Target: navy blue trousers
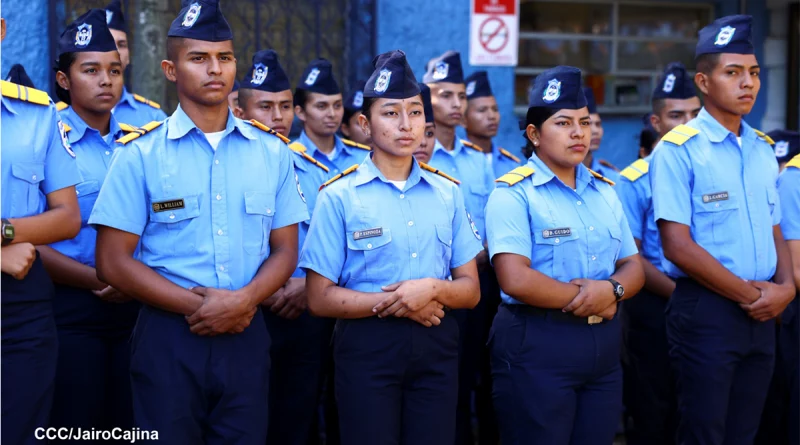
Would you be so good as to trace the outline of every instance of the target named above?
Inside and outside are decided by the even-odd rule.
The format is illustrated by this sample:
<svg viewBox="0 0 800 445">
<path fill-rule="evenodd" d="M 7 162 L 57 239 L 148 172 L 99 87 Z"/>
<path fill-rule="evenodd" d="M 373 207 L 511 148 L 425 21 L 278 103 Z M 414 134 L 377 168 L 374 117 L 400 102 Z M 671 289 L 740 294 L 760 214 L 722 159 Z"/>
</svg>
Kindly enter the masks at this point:
<svg viewBox="0 0 800 445">
<path fill-rule="evenodd" d="M 376 317 L 354 320 L 338 320 L 334 331 L 335 391 L 340 423 L 341 444 L 346 445 L 446 445 L 454 443 L 455 415 L 458 387 L 458 327 L 455 319 L 446 315 L 440 326 L 428 328 L 404 318 L 380 319 Z"/>
<path fill-rule="evenodd" d="M 193 334 L 183 315 L 170 313 L 145 305 L 141 309 L 132 337 L 131 352 L 131 377 L 135 425 L 143 430 L 158 431 L 160 442 L 168 444 L 205 444 L 265 445 L 268 423 L 269 337 L 261 313 L 256 313 L 250 326 L 241 334 L 204 337 Z"/>
<path fill-rule="evenodd" d="M 314 317 L 305 312 L 295 320 L 289 320 L 279 317 L 268 310 L 264 310 L 264 319 L 272 341 L 270 356 L 272 366 L 270 371 L 269 416 L 268 444 L 295 445 L 307 445 L 311 431 L 317 430 L 313 426 L 320 397 L 321 380 L 325 362 L 328 356 L 332 332 L 335 320 Z"/>
<path fill-rule="evenodd" d="M 781 321 L 781 328 L 779 342 L 779 346 L 781 353 L 781 361 L 779 365 L 783 367 L 785 371 L 787 387 L 787 393 L 789 394 L 787 422 L 789 445 L 800 445 L 800 293 L 784 312 Z"/>
<path fill-rule="evenodd" d="M 7 274 L 2 274 L 2 354 L 2 443 L 18 445 L 39 444 L 34 435 L 36 428 L 48 428 L 53 396 L 58 349 L 58 342 L 52 307 L 53 285 L 38 256 L 24 280 L 17 280 Z"/>
<path fill-rule="evenodd" d="M 57 285 L 53 304 L 59 339 L 59 353 L 55 393 L 51 421 L 57 426 L 105 429 L 116 427 L 130 429 L 133 425 L 132 397 L 130 387 L 130 338 L 140 306 L 139 302 L 115 303 L 104 302 L 88 290 Z"/>
<path fill-rule="evenodd" d="M 621 305 L 620 316 L 623 326 L 623 400 L 629 420 L 626 424 L 626 440 L 628 445 L 671 445 L 675 443 L 675 434 L 677 426 L 677 399 L 675 395 L 674 378 L 670 369 L 665 314 L 667 299 L 643 290 L 633 298 L 625 301 Z"/>
<path fill-rule="evenodd" d="M 566 445 L 609 444 L 613 442 L 622 409 L 622 374 L 620 362 L 621 338 L 621 323 L 617 319 L 589 326 L 584 319 L 569 318 L 558 310 L 543 310 L 524 305 L 501 305 L 495 318 L 490 337 L 494 405 L 498 420 L 501 442 L 505 445 Z"/>
<path fill-rule="evenodd" d="M 717 445 L 752 444 L 758 429 L 773 370 L 775 351 L 775 322 L 771 321 L 762 323 L 754 320 L 736 303 L 713 292 L 688 278 L 680 278 L 667 306 L 667 333 L 670 346 L 670 357 L 676 380 L 679 412 L 678 441 L 679 445 Z"/>
</svg>

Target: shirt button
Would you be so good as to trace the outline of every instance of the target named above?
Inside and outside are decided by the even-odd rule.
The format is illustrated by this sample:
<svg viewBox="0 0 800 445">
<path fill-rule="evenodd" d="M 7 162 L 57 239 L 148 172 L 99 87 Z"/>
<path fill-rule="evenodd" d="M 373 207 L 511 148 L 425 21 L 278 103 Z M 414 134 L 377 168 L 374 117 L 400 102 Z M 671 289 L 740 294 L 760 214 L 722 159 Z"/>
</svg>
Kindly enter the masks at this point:
<svg viewBox="0 0 800 445">
<path fill-rule="evenodd" d="M 219 270 L 221 271 L 224 271 L 225 269 L 225 267 L 223 266 L 219 266 Z"/>
<path fill-rule="evenodd" d="M 33 175 L 32 178 L 32 180 L 36 180 L 37 179 L 37 175 Z"/>
<path fill-rule="evenodd" d="M 214 163 L 217 165 L 219 164 L 219 160 L 215 159 Z"/>
<path fill-rule="evenodd" d="M 175 218 L 175 214 L 173 213 L 169 215 L 169 217 L 170 219 L 174 219 Z"/>
<path fill-rule="evenodd" d="M 223 199 L 222 198 L 222 197 L 219 193 L 217 196 L 216 194 L 216 199 L 219 200 Z"/>
<path fill-rule="evenodd" d="M 581 201 L 577 201 L 577 205 L 580 205 L 578 206 L 582 205 L 582 202 Z"/>
<path fill-rule="evenodd" d="M 558 238 L 556 238 L 554 242 L 557 244 L 560 243 L 560 239 Z"/>
<path fill-rule="evenodd" d="M 590 231 L 594 231 L 594 227 L 592 226 L 590 226 L 589 229 Z"/>
<path fill-rule="evenodd" d="M 223 236 L 223 232 L 220 228 L 220 230 L 218 230 L 217 234 L 221 236 L 222 234 Z"/>
<path fill-rule="evenodd" d="M 715 207 L 718 208 L 721 206 L 717 203 L 716 205 L 715 203 Z"/>
<path fill-rule="evenodd" d="M 105 150 L 105 154 L 107 155 L 110 155 L 111 153 L 111 152 L 107 150 L 106 152 Z"/>
<path fill-rule="evenodd" d="M 409 221 L 408 224 L 408 226 L 413 226 L 414 224 L 414 222 L 413 221 Z"/>
<path fill-rule="evenodd" d="M 268 209 L 267 207 L 266 212 L 269 216 L 272 212 L 273 211 L 269 208 Z"/>
<path fill-rule="evenodd" d="M 596 259 L 596 256 L 592 256 L 591 259 L 593 261 L 597 260 Z"/>
<path fill-rule="evenodd" d="M 400 199 L 404 199 L 404 194 L 400 194 L 399 197 Z"/>
<path fill-rule="evenodd" d="M 374 246 L 370 243 L 368 243 L 367 246 L 368 249 L 370 249 Z"/>
<path fill-rule="evenodd" d="M 412 258 L 417 258 L 417 253 L 412 253 Z"/>
</svg>

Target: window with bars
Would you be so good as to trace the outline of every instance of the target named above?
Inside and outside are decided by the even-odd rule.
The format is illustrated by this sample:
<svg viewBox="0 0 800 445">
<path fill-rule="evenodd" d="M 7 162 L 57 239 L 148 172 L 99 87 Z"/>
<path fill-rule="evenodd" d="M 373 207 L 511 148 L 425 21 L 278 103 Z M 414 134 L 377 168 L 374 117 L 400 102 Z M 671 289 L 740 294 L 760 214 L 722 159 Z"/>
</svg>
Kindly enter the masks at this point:
<svg viewBox="0 0 800 445">
<path fill-rule="evenodd" d="M 586 85 L 593 88 L 600 113 L 636 114 L 649 112 L 650 97 L 660 74 L 667 64 L 674 61 L 682 62 L 690 71 L 693 67 L 697 32 L 713 20 L 713 5 L 709 3 L 689 3 L 625 0 L 575 0 L 571 1 L 549 0 L 521 0 L 520 24 L 519 63 L 515 71 L 515 101 L 517 114 L 524 114 L 528 101 L 527 95 L 531 80 L 544 70 L 557 65 L 570 65 L 582 69 Z"/>
</svg>

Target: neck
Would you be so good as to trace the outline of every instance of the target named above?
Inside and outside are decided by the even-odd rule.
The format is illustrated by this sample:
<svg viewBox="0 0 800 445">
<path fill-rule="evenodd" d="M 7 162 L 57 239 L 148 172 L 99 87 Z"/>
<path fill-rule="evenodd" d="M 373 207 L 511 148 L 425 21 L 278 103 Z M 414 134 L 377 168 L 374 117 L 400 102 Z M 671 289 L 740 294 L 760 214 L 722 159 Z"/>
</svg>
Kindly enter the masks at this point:
<svg viewBox="0 0 800 445">
<path fill-rule="evenodd" d="M 468 130 L 467 133 L 467 137 L 472 143 L 477 145 L 482 148 L 484 153 L 492 154 L 492 139 L 493 138 L 470 133 Z"/>
<path fill-rule="evenodd" d="M 229 110 L 227 102 L 216 105 L 205 105 L 187 100 L 185 101 L 181 100 L 180 105 L 183 110 L 192 121 L 198 129 L 204 133 L 213 133 L 225 130 L 227 123 Z"/>
<path fill-rule="evenodd" d="M 110 130 L 111 111 L 97 113 L 81 107 L 77 107 L 73 105 L 72 109 L 87 125 L 87 126 L 96 130 L 103 136 L 107 135 Z"/>
<path fill-rule="evenodd" d="M 590 169 L 593 161 L 593 151 L 588 151 L 586 156 L 584 160 L 583 161 L 584 166 L 585 166 Z"/>
<path fill-rule="evenodd" d="M 548 160 L 543 160 L 541 161 L 547 165 L 557 178 L 561 180 L 564 184 L 573 189 L 577 188 L 576 187 L 576 166 L 563 166 L 555 163 Z"/>
<path fill-rule="evenodd" d="M 435 133 L 436 138 L 445 149 L 449 151 L 453 150 L 455 146 L 455 127 L 448 127 L 443 124 L 437 122 L 436 126 Z"/>
<path fill-rule="evenodd" d="M 325 154 L 328 154 L 332 152 L 335 146 L 335 138 L 333 135 L 327 136 L 320 136 L 310 131 L 306 130 L 306 136 L 314 143 L 318 150 Z"/>
<path fill-rule="evenodd" d="M 740 133 L 742 116 L 737 114 L 731 113 L 717 106 L 712 102 L 708 100 L 708 96 L 706 96 L 705 108 L 708 113 L 725 128 L 739 137 Z"/>
<path fill-rule="evenodd" d="M 413 162 L 412 156 L 401 156 L 403 157 L 394 156 L 380 149 L 373 150 L 372 160 L 374 164 L 387 180 L 396 181 L 403 181 L 407 180 L 410 174 Z"/>
</svg>

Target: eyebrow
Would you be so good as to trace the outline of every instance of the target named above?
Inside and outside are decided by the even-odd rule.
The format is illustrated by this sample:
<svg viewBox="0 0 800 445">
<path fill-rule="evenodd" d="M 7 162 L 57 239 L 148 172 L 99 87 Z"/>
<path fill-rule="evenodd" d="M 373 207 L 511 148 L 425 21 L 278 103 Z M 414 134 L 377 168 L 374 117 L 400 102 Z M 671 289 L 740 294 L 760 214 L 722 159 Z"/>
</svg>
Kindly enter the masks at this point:
<svg viewBox="0 0 800 445">
<path fill-rule="evenodd" d="M 734 68 L 743 69 L 743 71 L 746 67 L 742 65 L 738 64 L 729 64 L 724 67 L 726 68 Z M 758 69 L 762 68 L 758 65 L 754 65 L 748 68 L 749 69 Z"/>
</svg>

